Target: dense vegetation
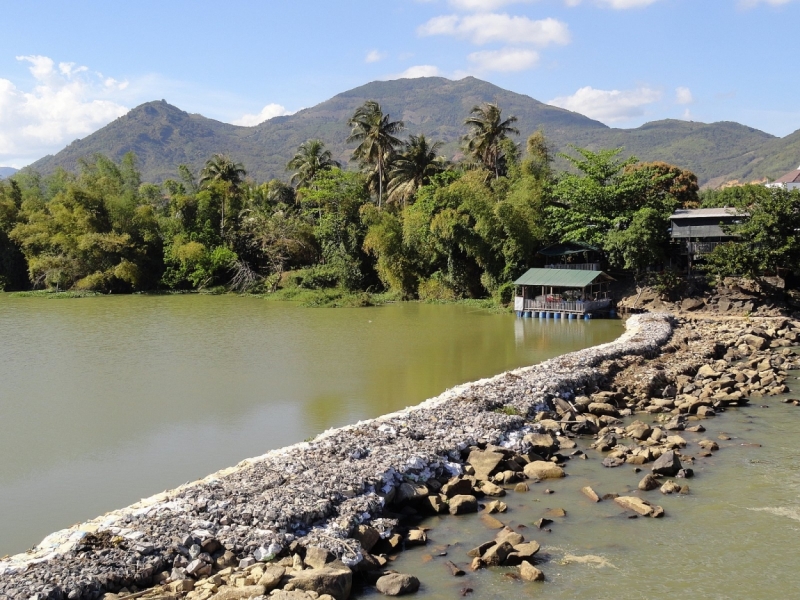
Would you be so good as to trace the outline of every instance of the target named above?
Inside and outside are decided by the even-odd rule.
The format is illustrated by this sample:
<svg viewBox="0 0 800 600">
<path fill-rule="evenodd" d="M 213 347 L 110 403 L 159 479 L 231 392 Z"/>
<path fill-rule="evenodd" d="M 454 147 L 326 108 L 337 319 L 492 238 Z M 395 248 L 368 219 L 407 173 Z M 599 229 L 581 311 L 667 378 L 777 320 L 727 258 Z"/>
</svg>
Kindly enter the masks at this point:
<svg viewBox="0 0 800 600">
<path fill-rule="evenodd" d="M 243 166 L 224 154 L 213 155 L 199 174 L 181 165 L 179 178 L 157 184 L 143 183 L 132 153 L 117 163 L 101 155 L 83 162 L 77 176 L 60 169 L 46 178 L 29 169 L 0 184 L 0 281 L 6 289 L 34 288 L 109 291 L 225 289 L 271 293 L 279 289 L 386 291 L 403 298 L 446 299 L 487 297 L 508 300 L 511 280 L 542 259 L 536 252 L 552 242 L 580 241 L 605 249 L 612 267 L 638 272 L 663 260 L 668 249 L 668 218 L 675 207 L 696 205 L 698 187 L 694 174 L 665 163 L 643 163 L 619 157 L 620 150 L 591 151 L 578 148 L 563 157 L 574 165 L 571 172 L 555 173 L 550 146 L 541 131 L 529 137 L 524 154 L 513 140 L 516 119 L 494 104 L 479 104 L 463 117 L 463 160 L 453 165 L 436 153 L 441 144 L 418 134 L 401 140 L 404 122 L 392 120 L 376 101 L 366 101 L 349 119 L 352 160 L 360 170 L 342 170 L 320 139 L 303 142 L 286 165 L 293 185 L 276 179 L 261 183 L 249 179 Z"/>
<path fill-rule="evenodd" d="M 54 156 L 39 160 L 32 167 L 45 175 L 53 173 L 58 166 L 77 173 L 80 159 L 101 153 L 118 163 L 129 150 L 137 154 L 143 181 L 158 182 L 177 177 L 177 166 L 184 163 L 197 172 L 214 152 L 224 152 L 243 164 L 252 178 L 262 181 L 283 176 L 285 166 L 300 144 L 311 139 L 323 139 L 333 159 L 346 164 L 353 146 L 346 141 L 350 131 L 347 121 L 366 100 L 376 100 L 386 112 L 405 123 L 405 132 L 444 142 L 439 152 L 451 160 L 460 157 L 464 118 L 473 106 L 493 101 L 518 119 L 515 125 L 524 138 L 539 129 L 544 130 L 556 155 L 554 166 L 560 170 L 569 166 L 556 153 L 569 151 L 570 144 L 594 150 L 624 147 L 623 157 L 636 156 L 645 161 L 662 160 L 693 171 L 703 185 L 716 177 L 720 181 L 734 178 L 777 177 L 800 164 L 797 152 L 800 134 L 780 139 L 741 124 L 727 122 L 707 124 L 677 120 L 658 121 L 633 129 L 613 129 L 577 113 L 564 110 L 470 77 L 455 81 L 436 77 L 373 82 L 337 95 L 322 103 L 289 116 L 273 118 L 255 127 L 241 127 L 190 114 L 159 100 L 142 105 L 96 132 L 73 143 Z"/>
</svg>

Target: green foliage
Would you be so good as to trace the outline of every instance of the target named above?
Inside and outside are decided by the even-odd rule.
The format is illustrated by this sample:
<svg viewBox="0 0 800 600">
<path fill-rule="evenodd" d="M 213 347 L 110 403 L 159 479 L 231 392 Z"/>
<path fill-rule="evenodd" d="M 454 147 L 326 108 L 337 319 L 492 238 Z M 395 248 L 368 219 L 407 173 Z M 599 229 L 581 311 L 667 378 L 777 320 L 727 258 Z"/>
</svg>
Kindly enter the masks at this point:
<svg viewBox="0 0 800 600">
<path fill-rule="evenodd" d="M 752 277 L 767 274 L 779 274 L 783 271 L 798 272 L 800 263 L 800 190 L 788 191 L 782 188 L 764 188 L 757 190 L 751 188 L 739 192 L 741 200 L 736 208 L 750 213 L 750 217 L 738 225 L 728 226 L 729 231 L 736 236 L 735 240 L 716 247 L 706 261 L 706 270 L 716 276 L 742 275 Z"/>
</svg>

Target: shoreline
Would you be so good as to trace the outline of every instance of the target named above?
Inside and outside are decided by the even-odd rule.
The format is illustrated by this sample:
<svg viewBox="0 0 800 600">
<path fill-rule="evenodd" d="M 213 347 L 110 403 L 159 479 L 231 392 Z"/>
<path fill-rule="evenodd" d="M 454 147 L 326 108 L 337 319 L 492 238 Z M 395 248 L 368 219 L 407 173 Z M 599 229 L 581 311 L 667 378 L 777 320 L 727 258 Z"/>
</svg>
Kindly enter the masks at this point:
<svg viewBox="0 0 800 600">
<path fill-rule="evenodd" d="M 563 355 L 547 361 L 454 388 L 415 407 L 320 434 L 317 438 L 249 459 L 197 481 L 151 497 L 78 526 L 49 535 L 34 554 L 22 554 L 0 562 L 0 597 L 19 598 L 39 593 L 41 598 L 92 598 L 133 586 L 151 586 L 163 569 L 169 571 L 165 557 L 175 555 L 176 537 L 188 537 L 202 543 L 212 540 L 232 554 L 229 568 L 248 568 L 258 561 L 311 547 L 325 549 L 343 569 L 357 568 L 370 555 L 362 543 L 353 545 L 353 534 L 365 527 L 376 530 L 382 539 L 394 538 L 398 520 L 383 518 L 384 507 L 410 483 L 420 484 L 469 475 L 468 450 L 495 444 L 509 452 L 523 452 L 527 433 L 549 434 L 552 419 L 531 423 L 523 419 L 553 408 L 553 397 L 575 401 L 635 366 L 637 381 L 631 383 L 631 393 L 650 392 L 652 387 L 713 356 L 718 342 L 706 339 L 680 360 L 645 366 L 645 358 L 671 357 L 686 347 L 690 339 L 675 339 L 675 332 L 685 333 L 669 315 L 631 316 L 625 333 L 613 342 Z M 96 541 L 111 560 L 88 561 L 87 541 Z M 45 576 L 57 570 L 66 575 L 57 585 Z M 83 569 L 72 568 L 77 550 L 82 553 Z M 116 545 L 101 543 L 102 533 L 117 539 Z M 114 568 L 109 563 L 128 565 L 132 557 L 136 568 Z M 245 500 L 231 507 L 232 498 Z M 45 585 L 36 589 L 37 578 Z"/>
</svg>

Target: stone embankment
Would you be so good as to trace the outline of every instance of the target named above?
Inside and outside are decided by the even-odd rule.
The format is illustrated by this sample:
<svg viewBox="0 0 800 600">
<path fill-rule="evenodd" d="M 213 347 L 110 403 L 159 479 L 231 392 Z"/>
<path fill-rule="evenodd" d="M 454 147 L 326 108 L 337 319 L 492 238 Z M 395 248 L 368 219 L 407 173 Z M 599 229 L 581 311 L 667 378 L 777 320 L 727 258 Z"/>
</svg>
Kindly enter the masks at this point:
<svg viewBox="0 0 800 600">
<path fill-rule="evenodd" d="M 530 482 L 563 477 L 569 460 L 587 457 L 572 440 L 589 435 L 607 467 L 653 464 L 639 489 L 656 488 L 665 493 L 689 491 L 670 478 L 690 478 L 692 458 L 680 453 L 686 443 L 675 431 L 702 427 L 699 421 L 754 398 L 785 392 L 786 369 L 798 367 L 791 348 L 800 337 L 800 323 L 785 319 L 771 320 L 761 327 L 742 322 L 716 323 L 686 322 L 678 324 L 666 314 L 633 316 L 619 340 L 475 383 L 460 386 L 414 408 L 328 432 L 309 442 L 279 450 L 47 538 L 35 551 L 0 562 L 0 598 L 64 598 L 137 597 L 230 600 L 256 597 L 342 599 L 349 597 L 355 580 L 388 595 L 412 593 L 420 586 L 416 577 L 387 570 L 387 555 L 427 542 L 424 530 L 403 527 L 403 515 L 475 512 L 485 500 L 486 518 L 508 509 L 500 499 L 509 489 L 524 491 Z M 534 564 L 539 545 L 504 527 L 494 539 L 471 551 L 472 569 L 517 564 L 522 580 L 539 581 L 545 576 Z M 641 516 L 662 517 L 663 509 L 641 496 L 611 496 L 622 509 Z M 639 412 L 651 422 L 620 420 Z M 456 563 L 447 563 L 455 577 L 464 572 Z M 603 500 L 587 487 L 582 492 L 597 501 Z M 716 451 L 710 440 L 703 451 Z"/>
</svg>

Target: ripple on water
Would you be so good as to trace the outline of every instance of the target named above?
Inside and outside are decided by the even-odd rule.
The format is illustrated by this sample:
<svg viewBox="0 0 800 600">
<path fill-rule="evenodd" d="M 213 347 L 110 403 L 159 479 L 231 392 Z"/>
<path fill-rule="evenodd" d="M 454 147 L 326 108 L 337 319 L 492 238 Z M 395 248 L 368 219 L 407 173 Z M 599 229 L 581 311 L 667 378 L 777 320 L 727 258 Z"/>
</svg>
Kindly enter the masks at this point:
<svg viewBox="0 0 800 600">
<path fill-rule="evenodd" d="M 764 512 L 772 514 L 776 516 L 785 517 L 793 520 L 800 521 L 800 506 L 786 506 L 782 507 L 751 507 L 746 510 L 757 512 Z"/>
</svg>

